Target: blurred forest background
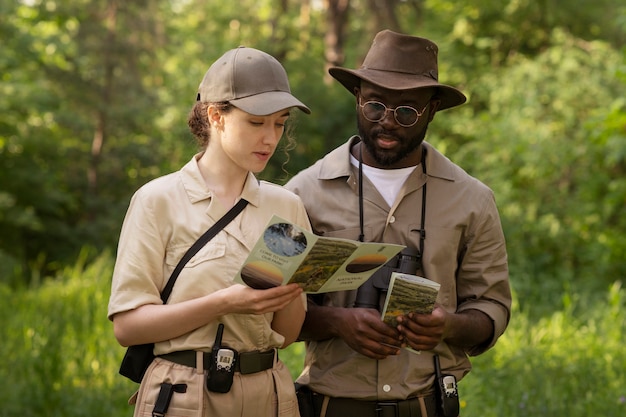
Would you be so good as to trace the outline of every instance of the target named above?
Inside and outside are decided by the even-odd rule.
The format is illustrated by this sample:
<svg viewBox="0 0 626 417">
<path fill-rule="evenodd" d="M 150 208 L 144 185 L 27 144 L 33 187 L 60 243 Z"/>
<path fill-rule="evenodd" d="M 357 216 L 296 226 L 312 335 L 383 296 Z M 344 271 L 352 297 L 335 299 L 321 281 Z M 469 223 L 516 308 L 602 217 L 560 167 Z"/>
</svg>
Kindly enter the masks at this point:
<svg viewBox="0 0 626 417">
<path fill-rule="evenodd" d="M 282 183 L 355 133 L 353 97 L 326 74 L 330 65 L 358 68 L 376 32 L 386 28 L 431 39 L 439 45 L 439 81 L 458 87 L 470 97 L 467 105 L 438 114 L 430 128 L 427 140 L 495 191 L 508 243 L 515 310 L 509 330 L 494 350 L 474 360 L 475 369 L 461 384 L 462 416 L 626 415 L 625 298 L 626 257 L 626 3 L 611 0 L 240 0 L 231 2 L 204 0 L 65 0 L 0 0 L 0 297 L 0 326 L 4 340 L 0 347 L 0 416 L 84 416 L 133 415 L 125 401 L 134 387 L 116 373 L 123 351 L 115 342 L 105 312 L 118 233 L 132 192 L 151 179 L 178 169 L 197 151 L 185 122 L 205 70 L 222 52 L 242 44 L 264 50 L 279 59 L 287 69 L 293 92 L 313 110 L 311 116 L 297 115 L 292 120 L 298 145 L 286 157 L 279 151 L 260 177 Z M 284 353 L 295 375 L 301 365 L 302 345 L 298 343 Z"/>
</svg>

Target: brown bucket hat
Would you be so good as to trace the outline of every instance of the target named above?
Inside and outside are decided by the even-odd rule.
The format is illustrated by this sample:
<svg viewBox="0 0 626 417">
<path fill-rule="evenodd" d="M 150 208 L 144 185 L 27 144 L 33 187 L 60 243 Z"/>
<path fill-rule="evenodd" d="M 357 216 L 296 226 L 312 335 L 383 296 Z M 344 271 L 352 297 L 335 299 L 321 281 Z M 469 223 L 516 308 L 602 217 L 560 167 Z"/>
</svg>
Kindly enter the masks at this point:
<svg viewBox="0 0 626 417">
<path fill-rule="evenodd" d="M 466 96 L 460 91 L 453 87 L 438 83 L 437 45 L 428 39 L 398 33 L 388 30 L 383 30 L 376 35 L 361 67 L 355 70 L 338 67 L 329 68 L 329 73 L 354 95 L 355 87 L 359 87 L 362 79 L 380 87 L 395 90 L 402 90 L 424 88 L 434 86 L 438 88 L 438 96 L 441 100 L 440 110 L 462 105 L 466 100 Z"/>
</svg>

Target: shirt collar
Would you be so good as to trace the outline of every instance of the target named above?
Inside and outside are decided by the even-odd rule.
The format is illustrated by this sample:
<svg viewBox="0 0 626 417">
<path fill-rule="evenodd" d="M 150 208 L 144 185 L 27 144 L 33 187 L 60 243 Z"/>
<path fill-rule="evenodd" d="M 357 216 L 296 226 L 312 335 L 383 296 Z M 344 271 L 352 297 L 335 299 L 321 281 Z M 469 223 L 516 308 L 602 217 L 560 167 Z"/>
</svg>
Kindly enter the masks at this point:
<svg viewBox="0 0 626 417">
<path fill-rule="evenodd" d="M 350 160 L 350 148 L 360 140 L 358 136 L 353 136 L 347 142 L 330 152 L 322 159 L 319 179 L 324 180 L 328 180 L 343 177 L 348 177 L 352 174 Z M 433 147 L 428 142 L 424 141 L 423 144 L 427 151 L 427 156 L 426 163 L 428 175 L 446 180 L 455 181 L 455 171 L 454 166 L 447 157 L 442 154 Z"/>
<path fill-rule="evenodd" d="M 198 159 L 202 156 L 202 152 L 193 156 L 191 160 L 181 168 L 180 172 L 183 185 L 191 203 L 196 203 L 211 198 L 211 192 L 207 187 L 198 165 Z M 251 204 L 258 206 L 260 198 L 260 184 L 254 174 L 249 172 L 244 185 L 241 197 L 245 199 Z"/>
</svg>

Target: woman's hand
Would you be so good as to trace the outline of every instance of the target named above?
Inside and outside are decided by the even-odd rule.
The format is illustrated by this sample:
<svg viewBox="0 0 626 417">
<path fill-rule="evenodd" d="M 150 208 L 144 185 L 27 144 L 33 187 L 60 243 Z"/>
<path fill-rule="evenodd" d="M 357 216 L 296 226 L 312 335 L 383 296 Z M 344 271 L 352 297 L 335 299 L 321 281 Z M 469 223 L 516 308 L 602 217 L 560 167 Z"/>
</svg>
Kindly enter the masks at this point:
<svg viewBox="0 0 626 417">
<path fill-rule="evenodd" d="M 285 340 L 282 346 L 284 348 L 296 340 L 301 329 L 305 313 L 304 302 L 301 298 L 302 290 L 298 284 L 291 284 L 263 290 L 256 290 L 240 284 L 236 284 L 228 288 L 220 291 L 225 299 L 225 303 L 228 307 L 229 313 L 252 314 L 262 314 L 271 312 L 275 313 L 272 322 L 272 327 L 275 331 L 284 336 Z"/>
<path fill-rule="evenodd" d="M 262 314 L 281 310 L 302 294 L 302 290 L 298 284 L 292 284 L 261 290 L 253 289 L 244 285 L 238 284 L 234 284 L 228 288 L 218 291 L 219 297 L 223 301 L 225 310 L 222 314 L 236 313 L 237 314 Z"/>
</svg>

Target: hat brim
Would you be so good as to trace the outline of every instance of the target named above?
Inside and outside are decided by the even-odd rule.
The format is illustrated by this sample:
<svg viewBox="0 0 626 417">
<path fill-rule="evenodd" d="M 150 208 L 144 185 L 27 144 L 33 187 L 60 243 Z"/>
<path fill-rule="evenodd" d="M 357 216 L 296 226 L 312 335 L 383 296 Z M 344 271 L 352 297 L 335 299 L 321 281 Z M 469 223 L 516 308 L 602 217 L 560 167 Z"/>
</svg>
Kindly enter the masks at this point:
<svg viewBox="0 0 626 417">
<path fill-rule="evenodd" d="M 355 88 L 360 87 L 361 80 L 364 80 L 380 87 L 393 90 L 404 90 L 434 87 L 438 88 L 438 98 L 442 101 L 438 110 L 442 110 L 460 105 L 466 102 L 467 98 L 462 92 L 455 88 L 438 82 L 430 77 L 408 74 L 398 73 L 369 69 L 362 69 L 354 70 L 338 67 L 333 67 L 329 69 L 329 73 L 349 91 L 355 95 Z"/>
<path fill-rule="evenodd" d="M 298 108 L 302 111 L 307 114 L 311 113 L 310 109 L 289 93 L 280 91 L 271 91 L 240 98 L 229 100 L 231 104 L 244 111 L 253 115 L 260 116 L 266 116 L 282 110 L 294 107 Z"/>
</svg>

